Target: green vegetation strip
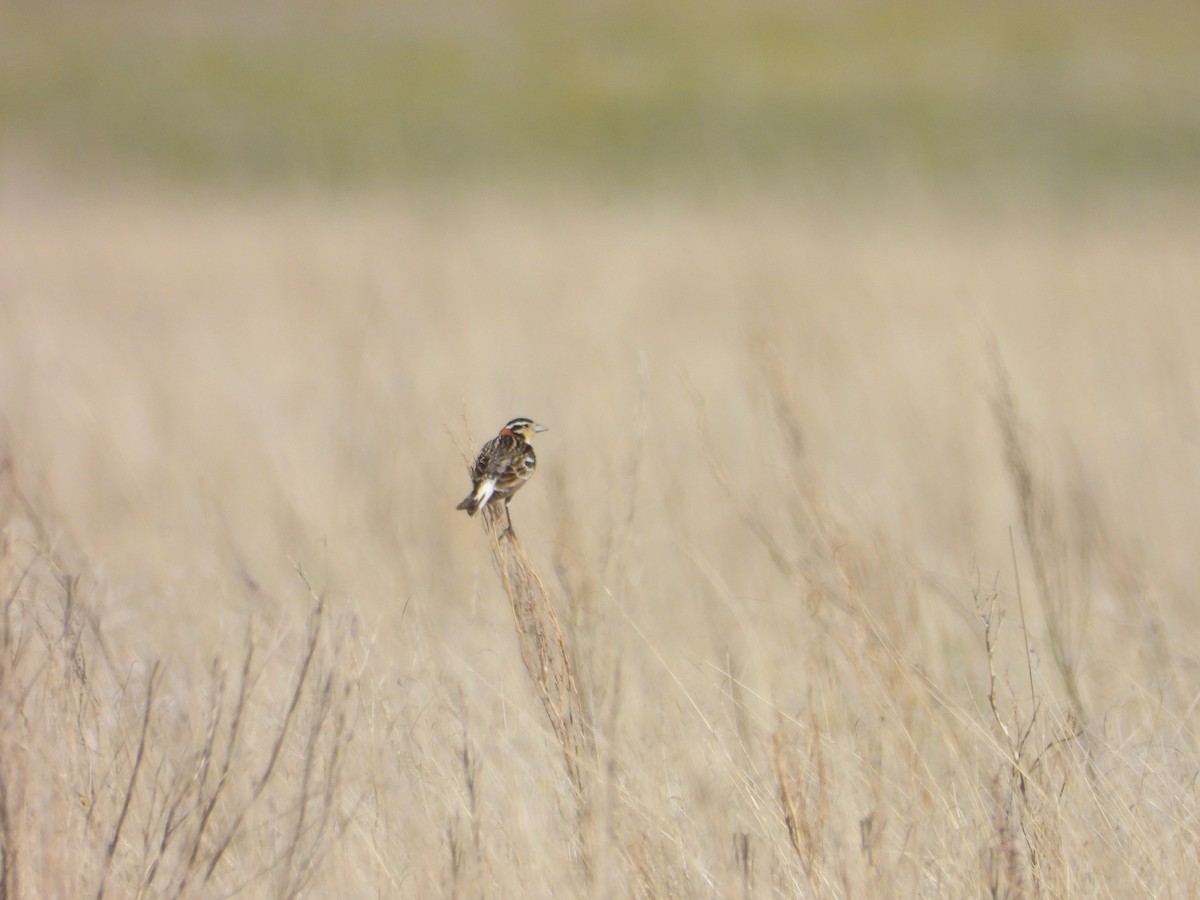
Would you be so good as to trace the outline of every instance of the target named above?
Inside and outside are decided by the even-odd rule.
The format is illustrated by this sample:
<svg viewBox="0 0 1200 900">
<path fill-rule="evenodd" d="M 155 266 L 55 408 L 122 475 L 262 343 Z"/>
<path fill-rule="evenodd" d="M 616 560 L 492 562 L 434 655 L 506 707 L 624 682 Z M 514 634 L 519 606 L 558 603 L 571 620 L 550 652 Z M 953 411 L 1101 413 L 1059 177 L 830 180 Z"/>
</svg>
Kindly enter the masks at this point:
<svg viewBox="0 0 1200 900">
<path fill-rule="evenodd" d="M 56 167 L 101 175 L 116 170 L 187 182 L 364 184 L 442 177 L 488 179 L 550 175 L 587 182 L 680 182 L 804 178 L 823 172 L 882 179 L 898 173 L 968 184 L 1000 176 L 1083 190 L 1102 184 L 1195 185 L 1200 171 L 1200 10 L 1196 4 L 1109 5 L 1088 10 L 1068 4 L 865 3 L 847 7 L 759 2 L 547 3 L 264 5 L 253 10 L 239 5 L 14 3 L 0 12 L 0 155 L 32 154 Z"/>
</svg>

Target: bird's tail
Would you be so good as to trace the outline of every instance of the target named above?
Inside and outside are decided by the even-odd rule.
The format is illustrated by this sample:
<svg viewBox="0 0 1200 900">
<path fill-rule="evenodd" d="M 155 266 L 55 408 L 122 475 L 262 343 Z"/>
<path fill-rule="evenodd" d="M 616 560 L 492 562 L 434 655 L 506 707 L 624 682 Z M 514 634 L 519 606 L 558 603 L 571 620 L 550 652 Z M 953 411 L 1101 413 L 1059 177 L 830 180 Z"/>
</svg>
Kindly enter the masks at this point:
<svg viewBox="0 0 1200 900">
<path fill-rule="evenodd" d="M 495 488 L 495 481 L 491 479 L 483 479 L 472 492 L 457 505 L 456 509 L 467 511 L 470 516 L 475 516 L 481 507 L 490 500 Z"/>
</svg>

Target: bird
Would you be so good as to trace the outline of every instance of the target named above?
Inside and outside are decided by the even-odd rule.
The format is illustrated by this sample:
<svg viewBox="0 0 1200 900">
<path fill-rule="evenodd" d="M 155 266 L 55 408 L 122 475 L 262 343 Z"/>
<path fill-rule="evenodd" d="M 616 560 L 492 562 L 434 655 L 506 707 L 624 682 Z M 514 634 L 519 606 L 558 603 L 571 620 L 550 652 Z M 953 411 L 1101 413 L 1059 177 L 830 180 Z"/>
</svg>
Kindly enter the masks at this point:
<svg viewBox="0 0 1200 900">
<path fill-rule="evenodd" d="M 526 417 L 519 417 L 511 420 L 501 428 L 498 434 L 483 445 L 471 469 L 472 490 L 456 507 L 473 517 L 486 505 L 503 500 L 508 524 L 505 534 L 512 533 L 512 524 L 507 505 L 514 495 L 534 473 L 536 466 L 536 456 L 529 440 L 533 434 L 548 431 L 546 427 Z"/>
</svg>

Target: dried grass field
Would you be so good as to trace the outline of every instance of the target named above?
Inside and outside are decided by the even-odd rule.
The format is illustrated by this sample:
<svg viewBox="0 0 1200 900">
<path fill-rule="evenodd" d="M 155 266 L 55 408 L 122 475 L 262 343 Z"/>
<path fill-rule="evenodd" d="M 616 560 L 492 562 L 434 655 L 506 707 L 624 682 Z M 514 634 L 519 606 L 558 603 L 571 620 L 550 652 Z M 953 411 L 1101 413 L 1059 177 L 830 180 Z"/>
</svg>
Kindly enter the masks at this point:
<svg viewBox="0 0 1200 900">
<path fill-rule="evenodd" d="M 1200 895 L 1200 606 L 1200 362 L 1200 5 L 1157 0 L 1135 4 L 893 2 L 786 4 L 769 0 L 232 2 L 10 0 L 0 13 L 0 897 L 498 897 L 1192 897 Z M 543 422 L 537 474 L 512 505 L 515 537 L 456 511 L 478 446 L 518 414 Z"/>
<path fill-rule="evenodd" d="M 1188 897 L 1200 892 L 1198 800 L 1200 395 L 1200 226 L 1190 203 L 992 212 L 930 202 L 855 211 L 751 193 L 702 202 L 679 197 L 590 203 L 496 195 L 248 198 L 154 192 L 9 192 L 0 212 L 0 520 L 0 863 L 4 896 L 473 896 Z M 469 456 L 504 420 L 523 413 L 543 422 L 537 476 L 513 504 L 514 541 L 457 512 Z"/>
</svg>

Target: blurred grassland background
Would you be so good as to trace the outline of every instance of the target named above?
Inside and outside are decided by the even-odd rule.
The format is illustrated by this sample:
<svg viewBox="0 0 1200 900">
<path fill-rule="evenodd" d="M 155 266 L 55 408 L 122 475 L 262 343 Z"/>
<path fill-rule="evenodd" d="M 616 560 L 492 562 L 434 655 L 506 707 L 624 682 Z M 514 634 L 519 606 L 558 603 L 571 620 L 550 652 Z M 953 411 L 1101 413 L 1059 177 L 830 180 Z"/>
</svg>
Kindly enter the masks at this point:
<svg viewBox="0 0 1200 900">
<path fill-rule="evenodd" d="M 1184 4 L 395 3 L 8 3 L 0 8 L 0 880 L 3 897 L 92 896 L 1192 896 L 1200 892 L 1197 498 L 1200 494 L 1200 5 Z M 455 509 L 477 446 L 514 414 L 543 421 L 537 477 L 512 506 L 520 544 L 498 543 Z"/>
<path fill-rule="evenodd" d="M 120 171 L 200 184 L 361 186 L 434 177 L 492 184 L 499 178 L 567 177 L 588 184 L 707 186 L 747 182 L 762 187 L 834 177 L 880 192 L 892 177 L 918 177 L 926 187 L 987 189 L 989 179 L 1029 181 L 1032 190 L 1074 196 L 1109 182 L 1163 187 L 1193 181 L 1200 148 L 1200 63 L 1193 52 L 1200 16 L 1190 4 L 955 4 L 946 2 L 818 4 L 696 2 L 500 3 L 201 4 L 125 2 L 101 6 L 17 1 L 5 6 L 0 44 L 0 145 L 8 152 L 34 152 L 81 177 Z"/>
</svg>

